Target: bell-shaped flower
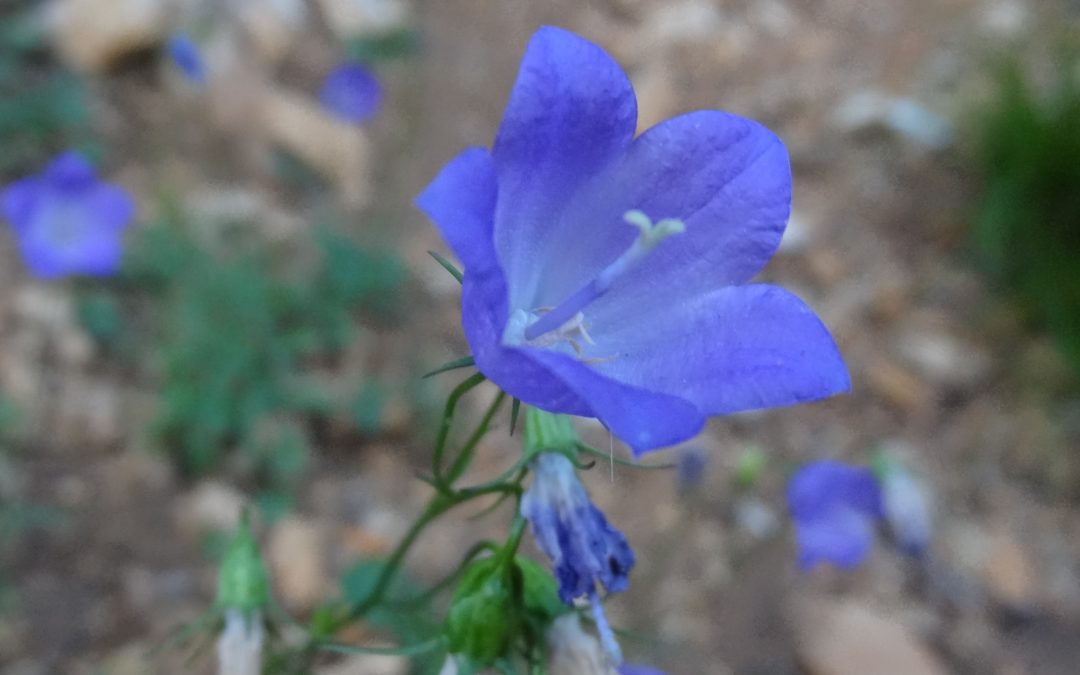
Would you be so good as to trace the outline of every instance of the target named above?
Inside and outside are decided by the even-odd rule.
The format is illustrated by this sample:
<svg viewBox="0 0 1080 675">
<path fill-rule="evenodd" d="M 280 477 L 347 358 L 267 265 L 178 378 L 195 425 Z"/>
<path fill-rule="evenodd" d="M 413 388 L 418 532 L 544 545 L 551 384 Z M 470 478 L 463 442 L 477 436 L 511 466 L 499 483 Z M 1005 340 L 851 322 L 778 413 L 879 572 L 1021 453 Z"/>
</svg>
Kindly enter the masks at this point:
<svg viewBox="0 0 1080 675">
<path fill-rule="evenodd" d="M 872 472 L 866 468 L 847 465 L 837 461 L 825 460 L 808 464 L 799 469 L 789 480 L 787 486 L 788 507 L 795 524 L 799 567 L 804 570 L 811 569 L 821 562 L 828 562 L 842 569 L 852 569 L 865 558 L 873 544 L 876 521 L 882 516 L 882 502 L 880 488 Z"/>
<path fill-rule="evenodd" d="M 451 161 L 417 199 L 464 265 L 462 307 L 464 331 L 478 369 L 512 396 L 544 410 L 597 418 L 637 453 L 684 441 L 702 429 L 706 416 L 796 403 L 829 396 L 849 388 L 847 370 L 827 329 L 803 302 L 778 286 L 744 284 L 762 268 L 780 243 L 790 209 L 790 169 L 786 148 L 774 134 L 753 121 L 720 111 L 698 111 L 667 120 L 636 138 L 636 98 L 627 76 L 601 48 L 561 29 L 546 27 L 536 32 L 527 49 L 492 150 L 468 149 Z"/>
<path fill-rule="evenodd" d="M 345 63 L 333 69 L 324 81 L 320 94 L 321 105 L 332 115 L 343 121 L 356 124 L 366 121 L 374 116 L 378 110 L 382 95 L 381 85 L 373 73 L 365 67 L 352 63 Z"/>
<path fill-rule="evenodd" d="M 104 276 L 116 273 L 122 256 L 122 231 L 134 216 L 134 204 L 128 193 L 118 186 L 99 181 L 92 166 L 77 152 L 65 152 L 53 160 L 41 174 L 21 179 L 7 186 L 0 195 L 0 208 L 15 232 L 22 257 L 34 275 L 45 279 L 77 274 Z"/>
</svg>

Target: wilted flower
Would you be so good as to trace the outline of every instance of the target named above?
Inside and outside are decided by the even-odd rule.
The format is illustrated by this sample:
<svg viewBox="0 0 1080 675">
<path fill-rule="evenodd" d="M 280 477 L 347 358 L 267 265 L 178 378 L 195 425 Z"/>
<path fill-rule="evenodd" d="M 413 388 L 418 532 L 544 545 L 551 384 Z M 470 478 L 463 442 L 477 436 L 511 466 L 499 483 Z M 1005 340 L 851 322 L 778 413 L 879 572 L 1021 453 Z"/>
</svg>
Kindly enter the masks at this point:
<svg viewBox="0 0 1080 675">
<path fill-rule="evenodd" d="M 826 460 L 806 464 L 790 478 L 787 487 L 788 506 L 795 524 L 799 567 L 805 570 L 812 568 L 820 562 L 829 562 L 843 569 L 853 568 L 865 558 L 873 542 L 875 522 L 882 514 L 881 493 L 873 474 L 869 469 L 847 465 L 836 461 Z"/>
<path fill-rule="evenodd" d="M 780 241 L 790 209 L 790 170 L 786 149 L 776 136 L 753 121 L 719 111 L 699 111 L 668 120 L 635 139 L 636 100 L 627 76 L 601 48 L 561 29 L 540 28 L 529 44 L 492 150 L 468 149 L 450 162 L 418 198 L 417 205 L 434 221 L 465 267 L 462 314 L 465 333 L 478 369 L 512 396 L 548 411 L 595 417 L 638 453 L 684 440 L 699 432 L 707 415 L 796 403 L 832 395 L 850 387 L 846 369 L 828 331 L 802 301 L 779 287 L 743 284 L 762 268 Z"/>
<path fill-rule="evenodd" d="M 204 84 L 206 80 L 206 68 L 196 45 L 186 33 L 175 33 L 167 41 L 165 47 L 166 53 L 187 79 L 196 84 Z"/>
<path fill-rule="evenodd" d="M 335 68 L 325 79 L 320 95 L 320 100 L 324 108 L 334 116 L 351 123 L 362 123 L 374 116 L 378 109 L 382 95 L 381 86 L 372 72 L 358 64 L 346 63 Z"/>
<path fill-rule="evenodd" d="M 218 656 L 218 675 L 259 675 L 262 671 L 262 650 L 265 635 L 260 611 L 256 610 L 248 612 L 239 609 L 229 608 L 224 611 L 224 627 L 217 644 Z"/>
<path fill-rule="evenodd" d="M 892 535 L 900 549 L 909 555 L 917 557 L 922 556 L 929 547 L 932 530 L 930 500 L 925 488 L 899 461 L 882 452 L 875 460 L 875 473 L 880 483 L 884 516 Z"/>
<path fill-rule="evenodd" d="M 570 461 L 559 453 L 542 453 L 534 461 L 534 479 L 521 500 L 521 513 L 531 524 L 534 536 L 541 550 L 553 561 L 561 599 L 569 605 L 575 598 L 594 594 L 597 582 L 610 592 L 624 591 L 628 583 L 628 574 L 634 563 L 634 554 L 622 533 L 611 526 L 601 511 L 591 502 Z"/>
<path fill-rule="evenodd" d="M 0 197 L 0 207 L 15 232 L 23 259 L 34 275 L 41 278 L 54 278 L 72 274 L 84 274 L 101 276 L 114 274 L 120 264 L 122 231 L 134 215 L 134 202 L 122 188 L 98 180 L 92 166 L 77 152 L 65 152 L 54 159 L 41 174 L 21 179 L 7 186 Z"/>
</svg>

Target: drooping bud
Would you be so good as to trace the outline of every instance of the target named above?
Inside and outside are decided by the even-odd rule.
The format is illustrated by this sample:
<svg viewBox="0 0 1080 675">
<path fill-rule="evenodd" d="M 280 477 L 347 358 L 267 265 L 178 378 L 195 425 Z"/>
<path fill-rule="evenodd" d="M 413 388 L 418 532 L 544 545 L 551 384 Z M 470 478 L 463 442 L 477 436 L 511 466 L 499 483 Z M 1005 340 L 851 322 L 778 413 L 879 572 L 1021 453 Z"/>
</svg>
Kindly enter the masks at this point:
<svg viewBox="0 0 1080 675">
<path fill-rule="evenodd" d="M 217 605 L 226 610 L 233 609 L 245 612 L 261 609 L 269 602 L 269 574 L 259 551 L 257 542 L 252 532 L 247 514 L 245 512 L 237 531 L 229 545 L 219 570 L 218 583 Z"/>
</svg>

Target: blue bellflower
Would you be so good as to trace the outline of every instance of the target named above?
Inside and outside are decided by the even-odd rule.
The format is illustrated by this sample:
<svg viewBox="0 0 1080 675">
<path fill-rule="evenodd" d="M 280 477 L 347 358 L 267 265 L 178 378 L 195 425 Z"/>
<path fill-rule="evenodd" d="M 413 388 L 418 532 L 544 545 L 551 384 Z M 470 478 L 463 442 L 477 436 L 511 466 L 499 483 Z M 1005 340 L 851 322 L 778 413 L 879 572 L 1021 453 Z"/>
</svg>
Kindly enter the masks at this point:
<svg viewBox="0 0 1080 675">
<path fill-rule="evenodd" d="M 134 202 L 123 188 L 98 180 L 92 166 L 78 153 L 66 152 L 54 159 L 41 174 L 21 179 L 7 186 L 0 195 L 0 210 L 13 227 L 23 259 L 35 276 L 46 279 L 75 274 L 103 276 L 115 273 L 119 266 L 122 253 L 122 231 L 134 216 Z"/>
<path fill-rule="evenodd" d="M 828 562 L 842 569 L 850 569 L 859 564 L 867 555 L 873 542 L 876 521 L 882 516 L 882 499 L 879 486 L 872 472 L 867 468 L 851 466 L 832 460 L 809 463 L 799 469 L 789 480 L 787 486 L 788 507 L 795 524 L 799 568 L 809 570 L 821 562 Z"/>
<path fill-rule="evenodd" d="M 205 65 L 196 45 L 186 33 L 175 33 L 168 40 L 165 46 L 166 53 L 172 61 L 188 80 L 196 84 L 204 84 L 206 80 L 206 70 Z"/>
<path fill-rule="evenodd" d="M 326 78 L 320 93 L 320 100 L 324 108 L 332 115 L 344 121 L 352 123 L 361 123 L 373 117 L 377 111 L 382 97 L 381 87 L 375 75 L 368 69 L 354 63 L 345 63 L 335 68 Z"/>
<path fill-rule="evenodd" d="M 417 205 L 434 221 L 464 267 L 462 308 L 464 331 L 479 371 L 511 395 L 542 410 L 597 418 L 638 454 L 695 436 L 708 416 L 819 399 L 849 389 L 847 370 L 828 331 L 805 304 L 789 292 L 770 285 L 744 285 L 770 258 L 781 239 L 790 209 L 790 169 L 786 149 L 774 134 L 753 121 L 720 111 L 698 111 L 667 120 L 634 139 L 637 101 L 627 76 L 598 46 L 563 30 L 545 26 L 531 38 L 492 150 L 473 148 L 454 157 L 417 199 Z"/>
<path fill-rule="evenodd" d="M 530 524 L 535 538 L 541 550 L 553 561 L 560 597 L 568 605 L 581 596 L 595 597 L 597 582 L 610 592 L 624 591 L 628 584 L 628 575 L 635 562 L 634 554 L 622 533 L 610 525 L 603 513 L 591 502 L 570 461 L 562 454 L 546 452 L 534 459 L 534 479 L 521 500 L 521 512 Z"/>
</svg>

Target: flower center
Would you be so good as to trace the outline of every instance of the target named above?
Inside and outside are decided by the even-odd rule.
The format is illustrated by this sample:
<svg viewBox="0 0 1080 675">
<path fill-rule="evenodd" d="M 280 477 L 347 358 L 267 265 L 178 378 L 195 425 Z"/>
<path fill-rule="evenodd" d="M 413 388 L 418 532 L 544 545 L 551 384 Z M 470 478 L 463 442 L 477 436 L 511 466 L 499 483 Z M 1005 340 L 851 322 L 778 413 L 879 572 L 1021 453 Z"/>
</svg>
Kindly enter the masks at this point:
<svg viewBox="0 0 1080 675">
<path fill-rule="evenodd" d="M 606 293 L 617 280 L 643 261 L 661 242 L 671 236 L 685 231 L 685 223 L 676 219 L 664 219 L 654 224 L 648 216 L 639 210 L 631 210 L 624 215 L 626 221 L 641 231 L 630 247 L 596 276 L 555 307 L 544 313 L 535 321 L 524 327 L 524 340 L 532 343 L 553 333 L 558 341 L 567 337 L 564 333 L 580 333 L 582 338 L 592 343 L 585 330 L 582 309 Z"/>
</svg>

